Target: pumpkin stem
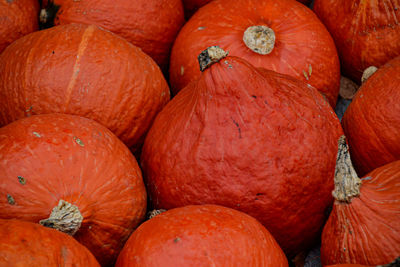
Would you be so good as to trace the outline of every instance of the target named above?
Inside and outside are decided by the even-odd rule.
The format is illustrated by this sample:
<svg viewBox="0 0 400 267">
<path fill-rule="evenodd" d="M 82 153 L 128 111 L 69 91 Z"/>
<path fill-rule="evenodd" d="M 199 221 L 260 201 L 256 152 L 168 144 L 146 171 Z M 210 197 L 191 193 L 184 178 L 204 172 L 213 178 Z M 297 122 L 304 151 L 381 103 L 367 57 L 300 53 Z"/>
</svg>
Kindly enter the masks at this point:
<svg viewBox="0 0 400 267">
<path fill-rule="evenodd" d="M 263 55 L 269 54 L 273 51 L 275 43 L 275 35 L 274 31 L 270 28 L 266 26 L 251 26 L 246 29 L 243 35 L 243 40 L 247 47 L 251 49 L 254 52 Z"/>
<path fill-rule="evenodd" d="M 335 174 L 334 180 L 335 188 L 332 194 L 335 199 L 339 201 L 350 203 L 353 197 L 358 197 L 360 194 L 361 179 L 357 175 L 351 162 L 350 155 L 348 150 L 348 146 L 344 134 L 339 138 L 338 145 L 338 149 L 336 165 Z"/>
<path fill-rule="evenodd" d="M 56 229 L 60 231 L 68 234 L 72 236 L 79 230 L 83 217 L 80 212 L 77 206 L 71 204 L 61 199 L 58 204 L 52 211 L 49 218 L 39 221 L 40 224 L 47 227 Z"/>
<path fill-rule="evenodd" d="M 148 219 L 149 220 L 162 213 L 166 211 L 165 209 L 154 209 L 156 210 L 149 211 L 147 215 Z"/>
<path fill-rule="evenodd" d="M 374 66 L 371 66 L 364 70 L 364 71 L 362 75 L 361 82 L 363 83 L 375 73 L 378 69 L 378 68 Z"/>
<path fill-rule="evenodd" d="M 227 57 L 228 53 L 218 46 L 213 46 L 209 47 L 200 53 L 198 57 L 198 61 L 200 66 L 200 69 L 202 72 L 207 68 L 213 64 L 220 61 L 221 59 Z"/>
</svg>

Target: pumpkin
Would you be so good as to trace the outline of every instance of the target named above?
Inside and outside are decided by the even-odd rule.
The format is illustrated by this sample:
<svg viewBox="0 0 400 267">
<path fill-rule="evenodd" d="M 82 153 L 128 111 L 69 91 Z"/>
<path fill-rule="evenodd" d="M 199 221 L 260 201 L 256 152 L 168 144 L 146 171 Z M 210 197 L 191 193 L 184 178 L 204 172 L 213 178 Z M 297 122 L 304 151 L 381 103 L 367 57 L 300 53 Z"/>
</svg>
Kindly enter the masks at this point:
<svg viewBox="0 0 400 267">
<path fill-rule="evenodd" d="M 37 0 L 0 0 L 0 53 L 12 42 L 27 34 L 38 30 L 38 23 L 37 16 L 39 9 L 39 4 Z"/>
<path fill-rule="evenodd" d="M 210 2 L 212 1 L 210 0 L 182 0 L 184 6 L 185 12 L 186 17 L 189 18 L 201 7 Z M 296 0 L 306 5 L 310 4 L 312 2 L 309 0 Z"/>
<path fill-rule="evenodd" d="M 295 255 L 300 250 L 310 248 L 319 236 L 325 219 L 325 211 L 331 203 L 337 146 L 337 140 L 342 133 L 340 122 L 329 105 L 321 96 L 316 89 L 292 77 L 267 70 L 255 67 L 243 59 L 232 56 L 225 57 L 227 53 L 217 47 L 211 47 L 200 55 L 200 64 L 216 62 L 206 69 L 198 81 L 191 83 L 175 96 L 157 116 L 155 121 L 146 137 L 141 156 L 141 163 L 152 204 L 158 209 L 168 209 L 193 204 L 216 204 L 240 210 L 258 219 L 272 234 L 289 257 Z"/>
<path fill-rule="evenodd" d="M 89 251 L 89 250 L 70 236 L 55 230 L 44 227 L 38 224 L 17 220 L 8 220 L 0 219 L 0 266 L 61 266 L 70 267 L 74 266 L 91 267 L 95 267 L 100 266 L 93 255 Z"/>
<path fill-rule="evenodd" d="M 146 193 L 139 166 L 127 147 L 109 130 L 92 120 L 67 114 L 44 114 L 21 119 L 0 128 L 0 190 L 2 194 L 0 201 L 0 219 L 18 219 L 37 223 L 60 230 L 73 236 L 90 250 L 103 266 L 111 265 L 115 261 L 127 238 L 144 218 L 146 209 Z"/>
<path fill-rule="evenodd" d="M 141 143 L 155 116 L 170 99 L 169 88 L 159 68 L 155 62 L 138 48 L 116 35 L 92 25 L 71 24 L 59 26 L 27 35 L 13 43 L 0 56 L 0 125 L 4 125 L 21 118 L 35 114 L 56 113 L 65 113 L 87 117 L 101 123 L 112 131 L 129 147 L 136 149 Z"/>
<path fill-rule="evenodd" d="M 359 175 L 362 176 L 376 168 L 396 160 L 400 160 L 400 107 L 399 103 L 400 93 L 400 55 L 383 66 L 376 72 L 361 86 L 344 114 L 342 121 L 343 127 L 349 143 L 351 155 L 356 169 Z"/>
<path fill-rule="evenodd" d="M 333 193 L 335 200 L 332 211 L 323 231 L 321 245 L 321 260 L 324 265 L 346 263 L 369 265 L 387 264 L 395 260 L 400 254 L 400 186 L 399 182 L 400 176 L 400 161 L 393 162 L 376 169 L 360 179 L 352 166 L 346 142 L 344 138 L 339 142 L 338 163 L 335 178 L 335 189 Z"/>
<path fill-rule="evenodd" d="M 315 87 L 328 99 L 330 104 L 334 107 L 339 92 L 340 76 L 340 69 L 338 57 L 333 40 L 323 25 L 310 9 L 292 0 L 280 0 L 278 5 L 276 0 L 260 1 L 256 0 L 214 0 L 199 10 L 184 26 L 178 35 L 171 52 L 170 71 L 170 78 L 171 90 L 175 94 L 192 81 L 197 79 L 201 73 L 198 67 L 196 59 L 198 54 L 206 47 L 218 45 L 231 55 L 244 58 L 256 67 L 261 67 L 298 78 Z"/>
<path fill-rule="evenodd" d="M 400 0 L 369 0 L 371 1 L 357 0 L 352 1 L 344 0 L 315 0 L 313 10 L 321 20 L 330 32 L 335 42 L 339 55 L 343 73 L 348 77 L 359 83 L 363 71 L 368 67 L 372 65 L 378 67 L 384 64 L 389 60 L 400 54 Z"/>
<path fill-rule="evenodd" d="M 41 19 L 42 22 L 47 23 L 49 19 L 54 18 L 54 25 L 61 25 L 75 23 L 94 24 L 121 36 L 133 44 L 141 48 L 144 52 L 152 57 L 163 69 L 167 69 L 171 46 L 184 22 L 184 15 L 183 6 L 181 0 L 136 0 L 133 2 L 130 0 L 88 0 L 82 1 L 60 0 L 53 1 L 45 1 Z M 58 13 L 53 14 L 54 10 Z"/>
<path fill-rule="evenodd" d="M 255 219 L 241 212 L 225 207 L 214 205 L 191 205 L 164 212 L 143 223 L 131 236 L 127 242 L 117 260 L 116 267 L 131 266 L 164 267 L 195 266 L 247 266 L 252 267 L 277 266 L 288 266 L 287 260 L 283 252 L 269 232 Z"/>
</svg>

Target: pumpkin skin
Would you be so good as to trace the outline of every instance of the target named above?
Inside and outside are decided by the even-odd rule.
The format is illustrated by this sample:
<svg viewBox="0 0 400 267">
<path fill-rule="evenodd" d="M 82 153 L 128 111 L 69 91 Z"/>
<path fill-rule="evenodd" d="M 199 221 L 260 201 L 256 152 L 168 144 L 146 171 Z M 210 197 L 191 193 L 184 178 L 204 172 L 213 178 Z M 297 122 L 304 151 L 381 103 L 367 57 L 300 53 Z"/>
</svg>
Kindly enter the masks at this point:
<svg viewBox="0 0 400 267">
<path fill-rule="evenodd" d="M 350 203 L 346 203 L 335 201 L 331 214 L 323 230 L 321 245 L 321 260 L 324 265 L 347 263 L 370 265 L 387 264 L 394 261 L 400 254 L 400 185 L 398 182 L 400 178 L 400 161 L 395 161 L 372 171 L 363 178 L 359 197 L 354 197 Z"/>
<path fill-rule="evenodd" d="M 75 238 L 92 252 L 102 266 L 107 266 L 113 264 L 129 235 L 144 218 L 146 207 L 146 193 L 139 166 L 127 147 L 110 131 L 94 121 L 76 116 L 64 114 L 44 114 L 22 119 L 0 128 L 0 190 L 4 196 L 0 200 L 0 218 L 9 219 L 17 219 L 34 222 L 38 222 L 49 217 L 54 207 L 62 200 L 74 205 L 78 208 L 83 218 L 79 230 L 74 234 Z"/>
<path fill-rule="evenodd" d="M 339 121 L 328 104 L 315 89 L 296 79 L 264 69 L 257 69 L 244 60 L 233 56 L 225 58 L 206 69 L 198 81 L 191 83 L 175 96 L 158 115 L 145 140 L 141 156 L 141 165 L 145 175 L 149 195 L 155 208 L 169 209 L 192 204 L 216 204 L 236 209 L 249 214 L 259 220 L 272 234 L 289 257 L 295 255 L 301 249 L 309 248 L 318 236 L 325 219 L 324 211 L 332 200 L 331 191 L 333 187 L 329 182 L 333 179 L 337 147 L 336 143 L 342 131 Z"/>
<path fill-rule="evenodd" d="M 94 257 L 87 248 L 82 245 L 73 238 L 68 235 L 52 229 L 34 223 L 16 220 L 8 220 L 0 219 L 0 266 L 61 266 L 70 267 L 74 266 L 91 267 L 95 267 L 100 266 Z"/>
<path fill-rule="evenodd" d="M 352 159 L 358 174 L 362 176 L 376 168 L 396 160 L 400 160 L 400 123 L 398 99 L 400 98 L 400 57 L 397 57 L 383 66 L 368 79 L 359 89 L 345 113 L 342 120 L 342 124 L 349 143 Z"/>
<path fill-rule="evenodd" d="M 0 0 L 0 53 L 12 42 L 27 34 L 38 30 L 38 21 L 37 17 L 39 10 L 39 4 L 37 0 Z"/>
<path fill-rule="evenodd" d="M 124 38 L 133 44 L 141 48 L 144 52 L 152 57 L 163 69 L 167 69 L 171 46 L 184 22 L 184 12 L 181 0 L 135 0 L 134 4 L 129 0 L 121 0 L 117 1 L 109 0 L 87 0 L 83 1 L 61 0 L 55 0 L 54 3 L 59 6 L 54 22 L 55 25 L 63 25 L 72 23 L 95 24 Z"/>
<path fill-rule="evenodd" d="M 216 205 L 203 205 L 193 206 L 189 205 L 164 212 L 145 222 L 132 234 L 117 260 L 116 267 L 135 266 L 157 267 L 162 266 L 168 267 L 201 266 L 247 266 L 251 267 L 262 266 L 288 266 L 287 260 L 283 252 L 269 232 L 255 219 L 239 211 Z"/>
<path fill-rule="evenodd" d="M 341 0 L 315 0 L 313 10 L 325 25 L 331 34 L 335 42 L 340 58 L 343 73 L 348 77 L 359 83 L 363 72 L 367 68 L 371 66 L 379 67 L 400 54 L 400 0 L 375 0 L 369 1 L 357 0 L 353 1 Z"/>
<path fill-rule="evenodd" d="M 12 44 L 0 56 L 0 126 L 30 115 L 52 113 L 64 113 L 82 116 L 95 120 L 108 128 L 115 134 L 129 147 L 135 149 L 142 143 L 144 136 L 158 112 L 170 100 L 169 88 L 159 68 L 155 62 L 138 48 L 116 35 L 92 25 L 69 24 L 39 31 L 23 37 Z"/>
<path fill-rule="evenodd" d="M 292 76 L 308 83 L 316 88 L 325 95 L 331 105 L 335 106 L 339 90 L 340 78 L 340 71 L 339 60 L 333 40 L 324 26 L 310 9 L 292 0 L 281 0 L 278 5 L 276 0 L 267 0 L 263 1 L 253 0 L 214 0 L 196 12 L 181 30 L 172 48 L 170 66 L 170 79 L 171 89 L 174 95 L 191 81 L 198 79 L 200 73 L 196 59 L 198 54 L 206 47 L 218 45 L 232 56 L 242 57 L 257 67 L 261 67 Z M 275 44 L 273 50 L 268 54 L 264 55 L 253 52 L 244 42 L 242 37 L 247 28 L 255 25 L 262 25 L 271 28 L 275 33 Z"/>
</svg>

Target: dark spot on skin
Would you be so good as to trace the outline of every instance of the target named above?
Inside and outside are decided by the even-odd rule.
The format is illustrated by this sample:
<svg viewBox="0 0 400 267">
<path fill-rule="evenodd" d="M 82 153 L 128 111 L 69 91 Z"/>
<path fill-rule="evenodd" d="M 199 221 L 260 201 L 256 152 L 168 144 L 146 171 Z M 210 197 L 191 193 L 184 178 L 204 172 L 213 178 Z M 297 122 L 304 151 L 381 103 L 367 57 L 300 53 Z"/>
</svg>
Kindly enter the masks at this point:
<svg viewBox="0 0 400 267">
<path fill-rule="evenodd" d="M 266 195 L 264 193 L 257 193 L 256 196 Z"/>
<path fill-rule="evenodd" d="M 241 133 L 241 129 L 239 125 L 239 123 L 237 123 L 231 116 L 231 118 L 233 122 L 236 126 L 238 129 L 239 135 L 239 139 L 241 139 L 242 138 Z"/>
<path fill-rule="evenodd" d="M 53 50 L 52 53 L 53 54 L 56 52 Z"/>
<path fill-rule="evenodd" d="M 252 95 L 251 96 L 256 99 L 257 97 L 258 96 Z"/>
<path fill-rule="evenodd" d="M 178 237 L 174 239 L 174 243 L 178 243 L 181 239 Z"/>
<path fill-rule="evenodd" d="M 14 1 L 12 0 L 7 0 L 7 3 L 12 3 Z"/>
<path fill-rule="evenodd" d="M 15 201 L 13 197 L 11 195 L 7 194 L 7 199 L 9 204 L 14 205 L 15 205 Z"/>
<path fill-rule="evenodd" d="M 26 183 L 26 181 L 24 177 L 20 176 L 18 176 L 18 179 L 20 184 L 25 185 Z"/>
</svg>

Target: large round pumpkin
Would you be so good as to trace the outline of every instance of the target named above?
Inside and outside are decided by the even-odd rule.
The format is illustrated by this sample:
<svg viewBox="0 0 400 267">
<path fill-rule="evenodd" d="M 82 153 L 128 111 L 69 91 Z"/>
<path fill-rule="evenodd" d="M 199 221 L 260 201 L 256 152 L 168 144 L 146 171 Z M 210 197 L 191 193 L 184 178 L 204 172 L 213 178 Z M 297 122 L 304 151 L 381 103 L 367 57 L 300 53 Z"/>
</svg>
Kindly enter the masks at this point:
<svg viewBox="0 0 400 267">
<path fill-rule="evenodd" d="M 338 153 L 338 164 L 335 179 L 335 189 L 333 193 L 335 200 L 331 214 L 323 230 L 321 250 L 321 260 L 324 265 L 344 263 L 349 263 L 369 265 L 387 264 L 394 261 L 400 254 L 400 160 L 388 164 L 376 169 L 359 180 L 351 164 L 347 146 L 344 140 Z"/>
<path fill-rule="evenodd" d="M 179 33 L 172 49 L 170 67 L 170 77 L 171 89 L 175 93 L 200 76 L 200 72 L 197 62 L 197 55 L 206 47 L 217 45 L 230 53 L 228 55 L 242 57 L 255 66 L 261 67 L 289 75 L 304 81 L 315 87 L 326 96 L 332 106 L 336 103 L 339 90 L 340 77 L 339 60 L 333 40 L 323 25 L 311 10 L 305 6 L 293 0 L 266 0 L 262 1 L 256 0 L 214 0 L 199 10 L 185 25 Z"/>
<path fill-rule="evenodd" d="M 309 248 L 318 237 L 325 219 L 325 211 L 332 201 L 333 181 L 338 139 L 342 132 L 339 121 L 330 106 L 314 88 L 289 76 L 263 69 L 257 69 L 243 59 L 228 56 L 206 69 L 198 81 L 190 84 L 175 96 L 158 115 L 146 138 L 141 157 L 142 166 L 145 173 L 152 203 L 157 208 L 171 208 L 193 204 L 217 204 L 241 210 L 260 220 L 274 236 L 285 252 L 292 256 L 301 250 Z M 205 55 L 215 53 L 224 54 L 217 48 L 213 47 L 208 49 Z M 219 59 L 211 57 L 211 62 Z"/>
<path fill-rule="evenodd" d="M 0 266 L 53 266 L 76 267 L 99 267 L 99 264 L 87 248 L 82 245 L 69 235 L 60 232 L 56 230 L 47 228 L 35 223 L 28 222 L 17 220 L 8 220 L 0 219 Z"/>
<path fill-rule="evenodd" d="M 159 68 L 152 59 L 136 47 L 117 35 L 93 26 L 71 24 L 59 26 L 27 35 L 10 45 L 0 56 L 0 125 L 4 125 L 20 118 L 34 114 L 53 113 L 65 113 L 83 116 L 93 119 L 107 127 L 112 131 L 129 147 L 138 147 L 157 113 L 169 100 L 169 88 Z"/>
<path fill-rule="evenodd" d="M 317 15 L 325 25 L 331 34 L 335 42 L 339 54 L 342 67 L 342 72 L 348 77 L 359 83 L 363 72 L 368 67 L 373 65 L 378 67 L 386 63 L 387 61 L 400 54 L 400 0 L 355 0 L 351 1 L 345 0 L 315 0 L 313 9 Z"/>
<path fill-rule="evenodd" d="M 86 0 L 82 1 L 62 0 L 56 0 L 54 1 L 45 1 L 44 7 L 48 9 L 48 14 L 42 17 L 42 21 L 46 19 L 46 16 L 55 16 L 54 25 L 60 25 L 74 23 L 94 24 L 106 29 L 123 37 L 140 48 L 149 55 L 164 69 L 168 66 L 170 50 L 174 40 L 184 22 L 184 15 L 183 6 L 181 0 L 120 0 L 116 1 L 112 0 Z M 52 14 L 54 10 L 58 10 L 56 15 Z M 58 8 L 54 9 L 53 2 Z M 50 6 L 46 3 L 50 2 Z"/>
<path fill-rule="evenodd" d="M 55 228 L 72 235 L 92 252 L 102 265 L 112 264 L 132 230 L 144 219 L 146 208 L 146 193 L 139 167 L 135 159 L 126 146 L 106 128 L 91 120 L 77 116 L 62 114 L 46 114 L 33 116 L 16 121 L 0 129 L 0 190 L 2 194 L 0 201 L 0 218 L 14 218 L 38 223 Z"/>
<path fill-rule="evenodd" d="M 364 175 L 369 172 L 378 167 L 396 160 L 400 160 L 400 107 L 399 103 L 400 95 L 400 55 L 386 64 L 370 77 L 359 89 L 345 113 L 342 120 L 343 127 L 349 143 L 351 155 L 359 175 Z"/>
<path fill-rule="evenodd" d="M 134 266 L 159 267 L 214 266 L 281 267 L 288 266 L 287 260 L 283 252 L 269 232 L 255 219 L 241 212 L 221 206 L 211 205 L 198 205 L 196 206 L 187 206 L 166 211 L 143 223 L 130 237 L 118 258 L 116 267 Z"/>
<path fill-rule="evenodd" d="M 39 2 L 36 0 L 0 0 L 0 53 L 11 43 L 21 37 L 25 35 L 34 31 L 38 30 L 38 22 Z"/>
</svg>

